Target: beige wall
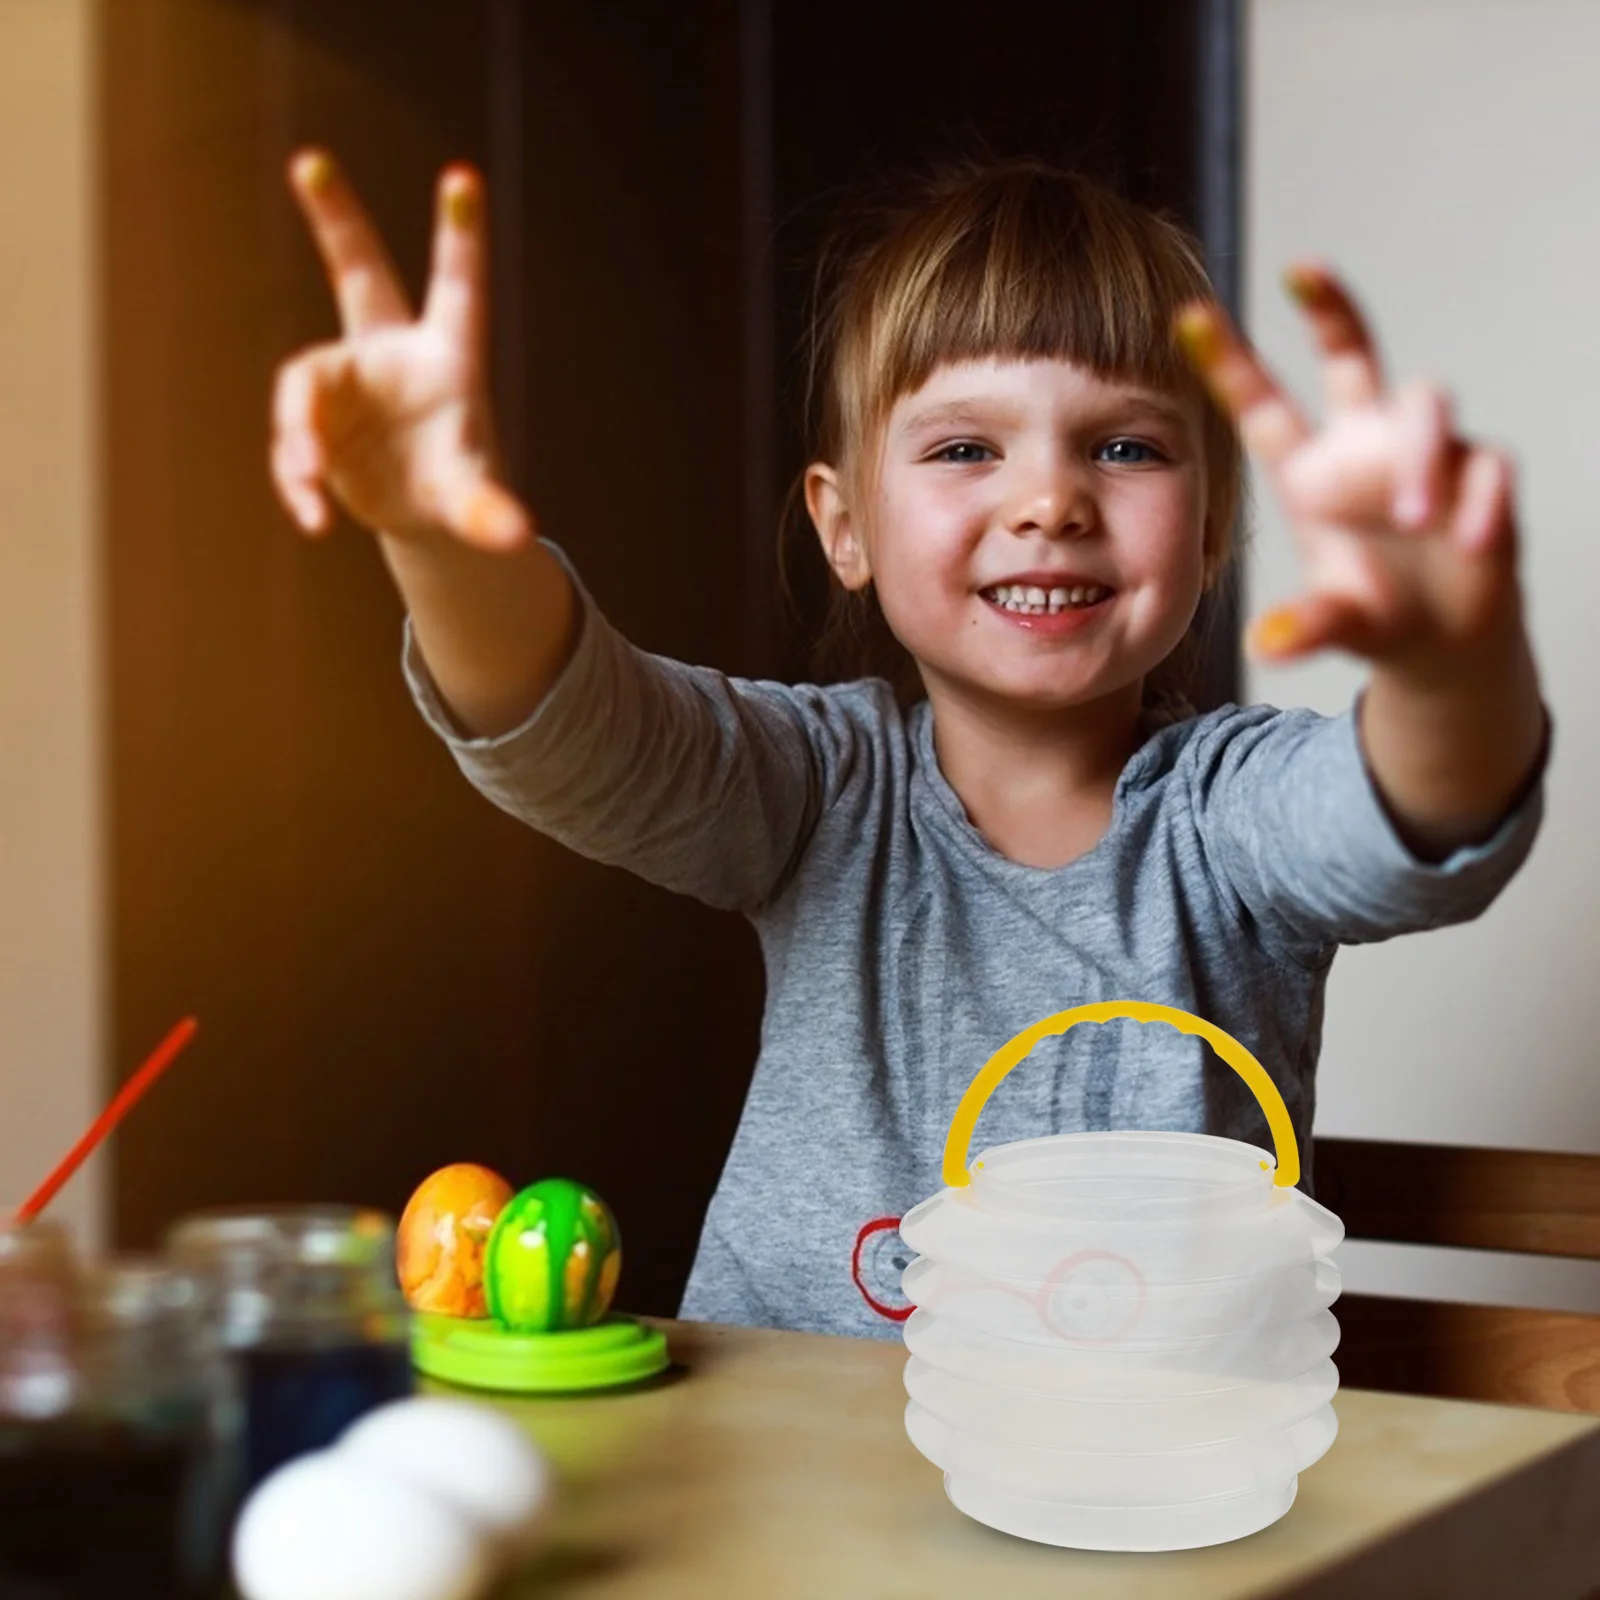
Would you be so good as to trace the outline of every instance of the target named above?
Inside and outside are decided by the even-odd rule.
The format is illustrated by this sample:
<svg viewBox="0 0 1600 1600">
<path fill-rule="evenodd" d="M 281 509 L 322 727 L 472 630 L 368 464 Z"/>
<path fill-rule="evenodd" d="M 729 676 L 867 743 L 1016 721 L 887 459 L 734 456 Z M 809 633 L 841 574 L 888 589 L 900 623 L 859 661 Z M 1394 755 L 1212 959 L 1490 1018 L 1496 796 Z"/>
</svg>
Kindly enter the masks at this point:
<svg viewBox="0 0 1600 1600">
<path fill-rule="evenodd" d="M 85 1124 L 99 1095 L 102 1020 L 98 686 L 95 624 L 97 551 L 94 321 L 93 0 L 0 0 L 0 333 L 0 908 L 0 1203 L 20 1198 Z M 57 1203 L 57 1213 L 92 1238 L 99 1236 L 99 1173 L 91 1165 Z"/>
<path fill-rule="evenodd" d="M 1571 0 L 1254 0 L 1250 32 L 1248 318 L 1258 341 L 1303 392 L 1314 396 L 1314 372 L 1276 276 L 1293 253 L 1322 253 L 1347 268 L 1383 332 L 1394 372 L 1448 377 L 1470 428 L 1511 443 L 1521 462 L 1530 610 L 1558 730 L 1546 828 L 1531 864 L 1486 917 L 1472 926 L 1341 953 L 1330 984 L 1318 1127 L 1323 1133 L 1600 1152 L 1600 656 L 1595 606 L 1600 594 L 1600 188 L 1594 173 L 1600 150 L 1600 4 Z M 1351 1287 L 1425 1286 L 1436 1291 L 1600 1310 L 1600 1269 L 1554 1262 L 1519 1264 L 1367 1246 L 1346 1252 Z M 1254 695 L 1331 710 L 1347 705 L 1360 674 L 1352 664 L 1331 659 L 1296 671 L 1255 672 Z M 1291 593 L 1299 572 L 1269 495 L 1262 492 L 1252 576 L 1255 606 Z"/>
</svg>

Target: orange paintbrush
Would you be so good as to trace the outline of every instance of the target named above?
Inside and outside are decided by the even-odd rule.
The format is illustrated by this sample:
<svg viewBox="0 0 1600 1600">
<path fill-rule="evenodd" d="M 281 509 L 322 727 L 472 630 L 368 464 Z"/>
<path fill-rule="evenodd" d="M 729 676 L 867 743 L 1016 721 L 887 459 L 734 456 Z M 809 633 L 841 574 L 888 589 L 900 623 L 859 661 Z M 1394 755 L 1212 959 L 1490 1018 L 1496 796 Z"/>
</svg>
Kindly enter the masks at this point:
<svg viewBox="0 0 1600 1600">
<path fill-rule="evenodd" d="M 57 1166 L 18 1210 L 14 1219 L 19 1225 L 31 1222 L 37 1217 L 83 1163 L 162 1074 L 193 1037 L 198 1028 L 197 1020 L 189 1016 L 175 1025 L 139 1069 L 122 1086 L 106 1107 Z"/>
</svg>

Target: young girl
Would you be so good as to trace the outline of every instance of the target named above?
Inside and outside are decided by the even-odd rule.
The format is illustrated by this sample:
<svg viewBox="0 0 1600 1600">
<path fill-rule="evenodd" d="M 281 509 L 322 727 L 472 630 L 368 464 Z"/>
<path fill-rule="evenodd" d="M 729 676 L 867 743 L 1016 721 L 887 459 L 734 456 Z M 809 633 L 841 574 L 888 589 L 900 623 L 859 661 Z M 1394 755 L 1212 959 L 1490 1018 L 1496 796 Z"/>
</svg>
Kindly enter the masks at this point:
<svg viewBox="0 0 1600 1600">
<path fill-rule="evenodd" d="M 860 1240 L 939 1188 L 942 1142 L 962 1090 L 996 1047 L 1046 1014 L 1091 1001 L 1134 997 L 1194 1011 L 1243 1041 L 1272 1073 L 1307 1148 L 1327 970 L 1336 947 L 1471 918 L 1486 907 L 1526 855 L 1537 827 L 1545 724 L 1516 583 L 1511 485 L 1504 458 L 1459 440 L 1436 389 L 1388 390 L 1357 310 L 1328 272 L 1308 266 L 1290 276 L 1324 356 L 1328 420 L 1315 429 L 1271 379 L 1213 303 L 1193 244 L 1170 224 L 1070 176 L 1022 163 L 958 174 L 917 197 L 849 262 L 819 325 L 818 436 L 805 501 L 841 591 L 876 603 L 926 692 L 908 711 L 881 678 L 823 688 L 740 681 L 642 653 L 621 638 L 498 476 L 486 381 L 483 188 L 464 167 L 442 175 L 431 285 L 416 320 L 376 235 L 328 156 L 305 152 L 290 175 L 331 273 L 345 336 L 288 362 L 277 382 L 272 472 L 287 509 L 309 535 L 329 528 L 334 500 L 373 531 L 410 611 L 404 669 L 423 712 L 485 795 L 572 848 L 753 919 L 768 975 L 760 1059 L 681 1308 L 693 1318 L 892 1337 L 904 1304 L 859 1276 Z M 1255 648 L 1275 659 L 1345 648 L 1373 664 L 1358 706 L 1342 717 L 1232 706 L 1198 717 L 1151 690 L 1180 657 L 1201 594 L 1223 570 L 1240 486 L 1239 434 L 1271 476 L 1305 547 L 1307 592 L 1257 625 Z M 1265 1141 L 1257 1106 L 1196 1038 L 1120 1022 L 1045 1042 L 984 1112 L 981 1143 L 1108 1127 L 1192 1130 Z"/>
</svg>

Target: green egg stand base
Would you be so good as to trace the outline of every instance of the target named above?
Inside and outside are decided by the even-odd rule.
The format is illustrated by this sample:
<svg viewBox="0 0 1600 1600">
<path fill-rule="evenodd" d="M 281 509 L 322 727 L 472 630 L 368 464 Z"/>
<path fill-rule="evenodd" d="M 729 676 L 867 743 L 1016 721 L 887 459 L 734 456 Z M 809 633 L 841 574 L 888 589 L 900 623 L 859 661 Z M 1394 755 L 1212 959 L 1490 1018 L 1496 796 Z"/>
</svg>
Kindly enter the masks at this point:
<svg viewBox="0 0 1600 1600">
<path fill-rule="evenodd" d="M 412 1357 L 415 1368 L 426 1376 L 458 1386 L 509 1393 L 562 1394 L 617 1387 L 655 1376 L 669 1367 L 670 1359 L 665 1335 L 628 1316 L 610 1315 L 592 1327 L 544 1333 L 524 1333 L 508 1330 L 497 1322 L 420 1313 L 413 1320 Z"/>
</svg>

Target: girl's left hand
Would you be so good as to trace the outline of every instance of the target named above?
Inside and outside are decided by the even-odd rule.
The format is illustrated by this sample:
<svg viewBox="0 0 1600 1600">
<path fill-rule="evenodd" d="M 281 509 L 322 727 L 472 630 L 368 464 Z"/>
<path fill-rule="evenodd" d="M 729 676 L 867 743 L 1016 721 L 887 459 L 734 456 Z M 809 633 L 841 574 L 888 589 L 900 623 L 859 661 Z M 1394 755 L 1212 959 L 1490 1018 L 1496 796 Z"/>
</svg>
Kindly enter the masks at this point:
<svg viewBox="0 0 1600 1600">
<path fill-rule="evenodd" d="M 1334 647 L 1395 668 L 1425 670 L 1472 650 L 1516 604 L 1516 540 L 1511 465 L 1503 454 L 1466 442 L 1455 433 L 1449 398 L 1430 384 L 1388 390 L 1365 322 L 1348 292 L 1326 268 L 1307 264 L 1290 270 L 1287 284 L 1307 315 L 1322 355 L 1327 417 L 1316 429 L 1213 302 L 1192 304 L 1179 317 L 1178 332 L 1190 360 L 1219 402 L 1235 417 L 1245 444 L 1274 483 L 1305 554 L 1307 585 L 1302 596 L 1265 614 L 1251 630 L 1251 649 L 1260 657 L 1282 662 Z"/>
</svg>

